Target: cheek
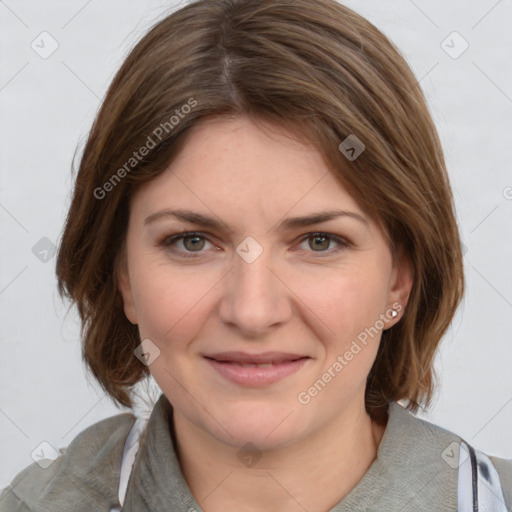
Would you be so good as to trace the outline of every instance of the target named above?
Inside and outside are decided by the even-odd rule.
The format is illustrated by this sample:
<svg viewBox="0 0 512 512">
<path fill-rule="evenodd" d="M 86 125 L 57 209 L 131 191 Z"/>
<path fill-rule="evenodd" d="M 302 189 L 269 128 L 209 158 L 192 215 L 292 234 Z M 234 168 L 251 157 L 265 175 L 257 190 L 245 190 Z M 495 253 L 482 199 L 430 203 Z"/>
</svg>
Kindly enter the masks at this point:
<svg viewBox="0 0 512 512">
<path fill-rule="evenodd" d="M 318 378 L 323 382 L 333 382 L 326 387 L 323 399 L 327 402 L 346 400 L 365 389 L 367 377 L 375 360 L 378 351 L 381 335 L 378 322 L 381 314 L 385 311 L 385 289 L 382 277 L 366 268 L 367 272 L 360 274 L 356 272 L 331 280 L 328 293 L 318 293 L 316 305 L 312 309 L 323 310 L 321 318 L 329 327 L 331 332 L 323 340 L 325 352 L 321 361 L 321 372 Z"/>
<path fill-rule="evenodd" d="M 146 261 L 147 265 L 139 265 L 132 278 L 134 293 L 134 298 L 141 336 L 157 340 L 159 346 L 171 339 L 186 339 L 201 327 L 201 320 L 203 316 L 209 293 L 219 280 L 205 272 L 200 278 L 192 272 L 184 270 L 178 271 L 162 264 L 154 265 Z"/>
<path fill-rule="evenodd" d="M 325 398 L 339 397 L 342 389 L 347 396 L 365 386 L 366 378 L 372 366 L 378 351 L 382 326 L 378 323 L 380 316 L 385 310 L 386 296 L 387 292 L 385 274 L 369 264 L 363 267 L 352 267 L 345 272 L 338 272 L 329 280 L 323 282 L 329 286 L 318 287 L 311 283 L 312 296 L 311 308 L 329 327 L 329 332 L 323 339 L 325 353 L 322 363 L 322 369 L 325 379 L 331 379 L 330 374 L 337 375 Z"/>
<path fill-rule="evenodd" d="M 374 324 L 384 310 L 386 302 L 387 290 L 384 277 L 370 267 L 342 270 L 319 281 L 309 283 L 306 304 L 339 336 L 352 336 L 361 330 Z"/>
</svg>

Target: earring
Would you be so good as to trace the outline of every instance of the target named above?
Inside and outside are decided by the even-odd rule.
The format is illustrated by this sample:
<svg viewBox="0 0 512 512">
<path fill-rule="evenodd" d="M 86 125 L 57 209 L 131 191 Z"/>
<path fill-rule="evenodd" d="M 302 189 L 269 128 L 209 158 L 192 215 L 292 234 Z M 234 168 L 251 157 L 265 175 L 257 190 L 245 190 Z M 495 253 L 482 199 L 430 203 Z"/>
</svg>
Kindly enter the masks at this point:
<svg viewBox="0 0 512 512">
<path fill-rule="evenodd" d="M 392 309 L 392 313 L 391 314 L 393 318 L 396 318 L 398 316 L 398 312 L 394 309 Z"/>
</svg>

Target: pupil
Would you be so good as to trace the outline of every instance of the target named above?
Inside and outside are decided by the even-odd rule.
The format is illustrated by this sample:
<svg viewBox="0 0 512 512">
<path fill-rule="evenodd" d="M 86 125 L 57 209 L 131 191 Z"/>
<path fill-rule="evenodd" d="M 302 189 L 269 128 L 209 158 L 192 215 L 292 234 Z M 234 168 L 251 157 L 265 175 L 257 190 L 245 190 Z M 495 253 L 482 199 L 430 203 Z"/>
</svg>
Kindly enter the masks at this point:
<svg viewBox="0 0 512 512">
<path fill-rule="evenodd" d="M 321 248 L 326 249 L 327 247 L 329 242 L 329 238 L 325 236 L 315 236 L 314 239 L 314 246 L 317 248 Z M 319 240 L 323 240 L 319 243 L 318 242 Z M 323 244 L 323 248 L 322 246 Z"/>
<path fill-rule="evenodd" d="M 192 249 L 193 250 L 198 248 L 201 249 L 202 247 L 201 242 L 203 242 L 200 237 L 196 236 L 185 237 L 185 244 L 188 249 Z M 191 244 L 187 246 L 187 242 L 191 242 Z"/>
</svg>

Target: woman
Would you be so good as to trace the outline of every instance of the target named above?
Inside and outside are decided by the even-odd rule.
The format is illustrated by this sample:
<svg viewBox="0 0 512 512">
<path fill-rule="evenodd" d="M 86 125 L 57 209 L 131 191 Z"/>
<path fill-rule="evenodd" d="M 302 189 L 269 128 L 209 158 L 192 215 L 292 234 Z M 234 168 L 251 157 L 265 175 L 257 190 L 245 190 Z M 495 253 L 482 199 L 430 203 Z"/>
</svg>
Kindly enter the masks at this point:
<svg viewBox="0 0 512 512">
<path fill-rule="evenodd" d="M 60 291 L 77 305 L 83 325 L 83 356 L 90 370 L 117 404 L 131 407 L 133 386 L 150 374 L 163 391 L 148 420 L 124 413 L 88 427 L 46 470 L 35 464 L 22 471 L 2 494 L 0 510 L 228 511 L 512 510 L 512 462 L 478 452 L 456 435 L 410 414 L 430 404 L 434 388 L 433 359 L 440 340 L 451 321 L 464 291 L 461 245 L 441 146 L 421 91 L 407 64 L 386 37 L 367 21 L 332 0 L 309 1 L 198 0 L 160 21 L 134 48 L 113 80 L 86 144 L 58 256 L 57 269 Z"/>
</svg>

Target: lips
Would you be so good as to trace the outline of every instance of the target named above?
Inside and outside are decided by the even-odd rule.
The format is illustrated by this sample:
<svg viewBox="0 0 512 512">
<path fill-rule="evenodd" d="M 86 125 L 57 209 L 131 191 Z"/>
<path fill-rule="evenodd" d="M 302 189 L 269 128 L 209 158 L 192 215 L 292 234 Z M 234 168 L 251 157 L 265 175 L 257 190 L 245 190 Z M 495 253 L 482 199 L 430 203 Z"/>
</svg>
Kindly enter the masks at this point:
<svg viewBox="0 0 512 512">
<path fill-rule="evenodd" d="M 298 371 L 311 358 L 298 354 L 294 354 L 279 352 L 269 352 L 256 354 L 252 354 L 243 352 L 224 352 L 204 356 L 209 365 L 214 369 L 224 378 L 238 385 L 246 387 L 262 387 L 271 385 Z"/>
</svg>

